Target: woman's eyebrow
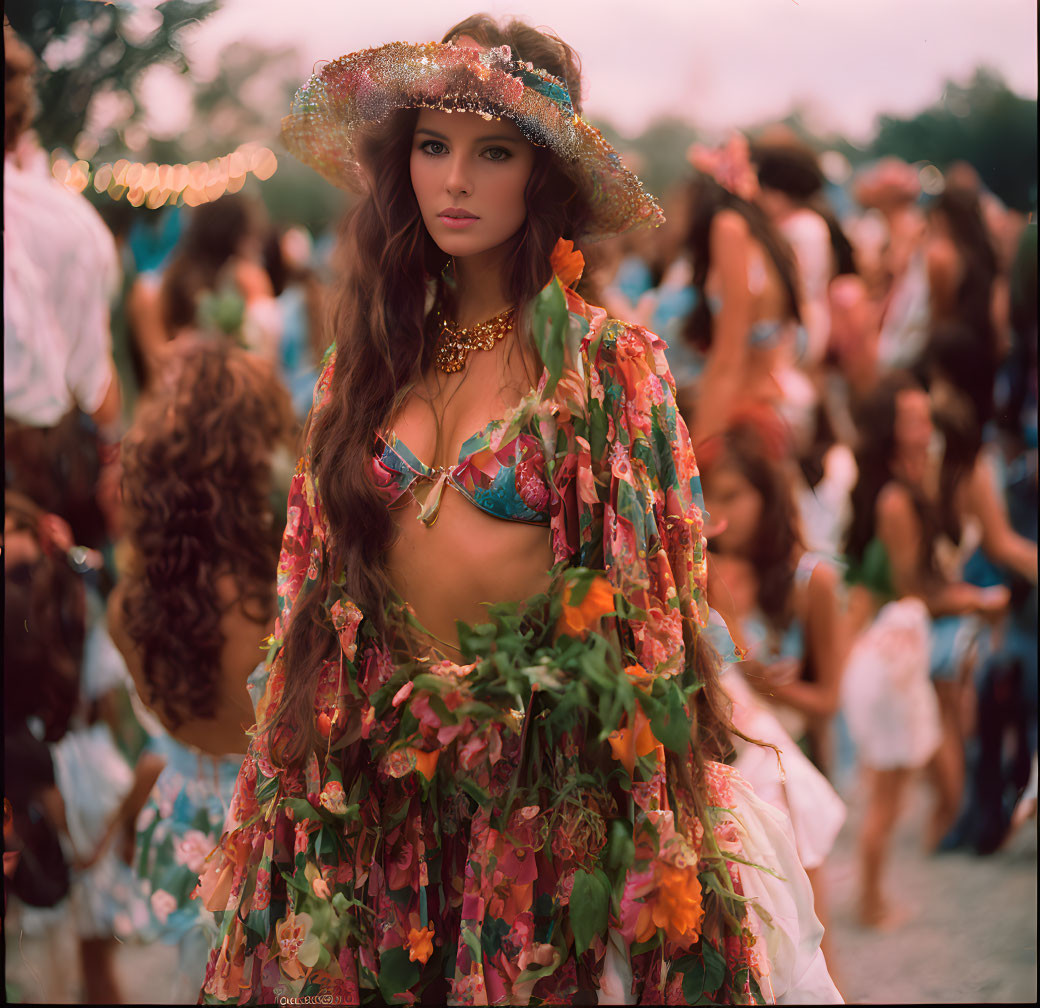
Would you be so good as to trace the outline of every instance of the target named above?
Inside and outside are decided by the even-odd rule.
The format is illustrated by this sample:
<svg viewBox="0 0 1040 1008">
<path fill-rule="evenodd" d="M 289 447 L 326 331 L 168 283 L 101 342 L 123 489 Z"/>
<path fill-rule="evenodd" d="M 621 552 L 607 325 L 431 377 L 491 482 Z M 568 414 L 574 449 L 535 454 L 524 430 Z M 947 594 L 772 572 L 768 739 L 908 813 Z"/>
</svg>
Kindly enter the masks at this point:
<svg viewBox="0 0 1040 1008">
<path fill-rule="evenodd" d="M 476 142 L 518 142 L 518 138 L 510 135 L 484 135 L 475 138 Z M 443 134 L 431 129 L 420 127 L 415 130 L 416 134 L 422 134 L 441 141 L 448 142 L 450 138 Z"/>
</svg>

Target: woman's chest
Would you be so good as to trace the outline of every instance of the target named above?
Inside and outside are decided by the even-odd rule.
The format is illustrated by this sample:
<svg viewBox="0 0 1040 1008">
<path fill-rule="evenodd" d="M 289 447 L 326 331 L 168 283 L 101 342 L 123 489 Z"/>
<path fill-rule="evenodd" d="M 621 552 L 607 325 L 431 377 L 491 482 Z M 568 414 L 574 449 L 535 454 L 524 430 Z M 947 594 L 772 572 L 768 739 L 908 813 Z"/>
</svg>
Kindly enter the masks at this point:
<svg viewBox="0 0 1040 1008">
<path fill-rule="evenodd" d="M 502 352 L 472 353 L 464 371 L 454 374 L 444 374 L 433 369 L 409 390 L 387 425 L 430 468 L 446 467 L 455 464 L 467 442 L 493 424 L 508 417 L 537 383 L 539 375 L 530 361 L 525 362 L 519 353 L 510 356 Z"/>
</svg>

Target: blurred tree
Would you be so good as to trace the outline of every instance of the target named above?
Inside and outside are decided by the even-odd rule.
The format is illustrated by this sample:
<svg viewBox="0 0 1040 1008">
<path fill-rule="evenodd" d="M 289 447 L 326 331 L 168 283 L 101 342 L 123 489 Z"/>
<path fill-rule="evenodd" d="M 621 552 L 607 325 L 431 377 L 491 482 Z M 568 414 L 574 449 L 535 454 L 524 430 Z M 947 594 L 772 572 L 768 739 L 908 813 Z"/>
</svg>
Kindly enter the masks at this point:
<svg viewBox="0 0 1040 1008">
<path fill-rule="evenodd" d="M 37 90 L 42 113 L 34 125 L 44 147 L 75 150 L 86 123 L 91 104 L 99 95 L 112 94 L 126 107 L 119 133 L 142 118 L 143 109 L 135 87 L 142 73 L 154 64 L 165 63 L 184 74 L 189 68 L 177 36 L 186 28 L 209 16 L 218 8 L 220 0 L 167 0 L 150 9 L 134 3 L 97 0 L 5 0 L 4 13 L 17 33 L 38 57 Z"/>
<path fill-rule="evenodd" d="M 279 136 L 281 117 L 287 111 L 293 94 L 300 81 L 300 58 L 296 50 L 290 47 L 270 48 L 250 42 L 238 41 L 223 48 L 219 53 L 215 75 L 205 80 L 195 79 L 191 98 L 192 112 L 188 127 L 176 138 L 186 158 L 210 158 L 216 152 L 230 150 L 247 141 L 273 144 Z"/>
<path fill-rule="evenodd" d="M 277 226 L 303 225 L 316 236 L 334 228 L 355 199 L 352 195 L 325 182 L 311 169 L 290 155 L 278 144 L 273 147 L 278 154 L 278 171 L 262 185 L 260 192 L 272 222 Z"/>
<path fill-rule="evenodd" d="M 280 142 L 281 117 L 288 111 L 293 94 L 301 82 L 299 53 L 291 47 L 271 48 L 240 40 L 222 49 L 217 60 L 217 71 L 211 79 L 194 82 L 189 126 L 173 141 L 150 140 L 146 155 L 155 161 L 203 160 L 234 149 L 246 140 L 266 144 L 274 150 L 278 158 L 278 171 L 260 186 L 259 192 L 274 224 L 283 226 L 301 224 L 318 234 L 337 221 L 350 197 L 340 190 L 319 180 L 314 172 L 288 154 Z"/>
<path fill-rule="evenodd" d="M 952 161 L 963 160 L 973 165 L 987 187 L 1010 207 L 1022 211 L 1035 209 L 1037 201 L 1037 101 L 1024 98 L 1010 91 L 1001 76 L 993 70 L 980 67 L 965 87 L 948 81 L 941 100 L 908 120 L 883 115 L 873 149 L 875 156 L 896 155 L 910 161 L 928 160 L 944 170 Z"/>
</svg>

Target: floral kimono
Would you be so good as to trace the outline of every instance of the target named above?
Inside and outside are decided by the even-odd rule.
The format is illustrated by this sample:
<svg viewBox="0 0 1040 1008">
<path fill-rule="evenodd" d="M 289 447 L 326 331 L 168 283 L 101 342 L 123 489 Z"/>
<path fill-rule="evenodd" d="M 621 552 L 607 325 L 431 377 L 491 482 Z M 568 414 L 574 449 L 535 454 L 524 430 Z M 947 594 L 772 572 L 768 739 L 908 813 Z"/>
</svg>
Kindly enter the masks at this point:
<svg viewBox="0 0 1040 1008">
<path fill-rule="evenodd" d="M 281 610 L 271 648 L 270 677 L 221 843 L 204 870 L 196 894 L 222 924 L 201 995 L 206 1002 L 273 1002 L 279 997 L 324 995 L 339 1003 L 753 1003 L 769 996 L 771 944 L 742 881 L 746 869 L 747 821 L 734 807 L 734 793 L 748 791 L 730 767 L 694 760 L 695 639 L 709 630 L 701 495 L 693 449 L 679 414 L 661 340 L 644 329 L 611 319 L 572 292 L 582 261 L 562 243 L 553 257 L 557 278 L 536 298 L 532 318 L 544 369 L 538 388 L 481 434 L 490 453 L 536 440 L 536 467 L 549 490 L 548 529 L 557 563 L 551 591 L 525 603 L 490 606 L 488 623 L 459 629 L 464 664 L 426 655 L 402 662 L 332 577 L 322 579 L 330 535 L 308 456 L 301 459 L 293 485 L 279 574 Z M 263 727 L 292 672 L 283 662 L 281 644 L 298 599 L 329 584 L 322 611 L 339 654 L 323 668 L 314 703 L 317 726 L 329 745 L 297 771 L 274 766 Z M 329 357 L 315 393 L 315 411 L 326 403 L 335 358 Z M 757 853 L 784 848 L 783 825 L 773 822 Z"/>
</svg>

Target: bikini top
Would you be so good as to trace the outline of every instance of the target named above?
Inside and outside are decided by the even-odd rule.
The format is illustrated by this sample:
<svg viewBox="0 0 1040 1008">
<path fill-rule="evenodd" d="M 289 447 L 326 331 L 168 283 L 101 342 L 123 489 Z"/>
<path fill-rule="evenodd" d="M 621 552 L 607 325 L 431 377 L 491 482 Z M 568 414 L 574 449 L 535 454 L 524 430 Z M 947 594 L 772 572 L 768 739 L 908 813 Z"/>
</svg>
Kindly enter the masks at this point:
<svg viewBox="0 0 1040 1008">
<path fill-rule="evenodd" d="M 462 444 L 457 464 L 451 466 L 434 468 L 423 463 L 395 433 L 379 434 L 381 452 L 373 458 L 373 471 L 377 485 L 384 494 L 389 507 L 396 505 L 406 493 L 420 505 L 419 519 L 428 526 L 436 522 L 445 485 L 452 487 L 485 513 L 506 520 L 548 526 L 550 522 L 549 507 L 550 493 L 544 470 L 544 458 L 539 440 L 530 434 L 520 433 L 511 441 L 495 450 L 490 446 L 489 435 L 493 422 Z"/>
</svg>

